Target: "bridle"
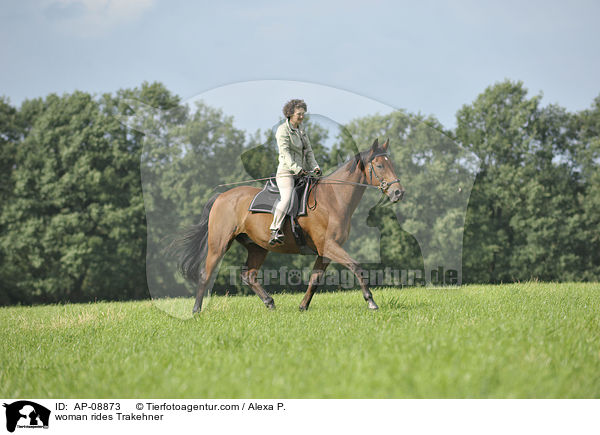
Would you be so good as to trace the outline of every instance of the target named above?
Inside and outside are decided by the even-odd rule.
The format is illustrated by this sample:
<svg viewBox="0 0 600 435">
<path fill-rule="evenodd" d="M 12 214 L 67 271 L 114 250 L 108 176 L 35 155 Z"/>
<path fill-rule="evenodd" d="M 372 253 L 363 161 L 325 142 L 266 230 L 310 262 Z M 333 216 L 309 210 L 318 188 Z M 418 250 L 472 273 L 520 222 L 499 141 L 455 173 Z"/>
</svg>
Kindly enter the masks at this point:
<svg viewBox="0 0 600 435">
<path fill-rule="evenodd" d="M 400 184 L 400 179 L 396 179 L 388 183 L 384 178 L 380 178 L 375 171 L 372 163 L 375 158 L 381 156 L 389 156 L 389 153 L 381 153 L 372 157 L 369 163 L 369 172 L 371 183 L 373 179 L 373 175 L 379 182 L 378 190 L 379 188 L 384 194 L 393 184 L 397 183 Z"/>
</svg>

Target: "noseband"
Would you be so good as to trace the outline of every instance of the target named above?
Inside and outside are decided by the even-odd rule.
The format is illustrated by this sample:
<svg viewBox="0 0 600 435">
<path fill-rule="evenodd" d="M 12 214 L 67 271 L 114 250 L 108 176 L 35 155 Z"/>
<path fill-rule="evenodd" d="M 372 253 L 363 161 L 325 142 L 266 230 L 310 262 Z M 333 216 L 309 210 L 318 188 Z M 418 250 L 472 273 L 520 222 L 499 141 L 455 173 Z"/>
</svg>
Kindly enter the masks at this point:
<svg viewBox="0 0 600 435">
<path fill-rule="evenodd" d="M 378 188 L 384 193 L 395 183 L 400 183 L 400 180 L 398 178 L 388 183 L 385 179 L 379 177 L 374 169 L 372 161 L 375 158 L 379 156 L 388 156 L 388 153 L 381 153 L 383 154 L 378 154 L 374 156 L 369 163 L 370 168 L 369 170 L 371 183 L 374 175 L 379 182 Z"/>
</svg>

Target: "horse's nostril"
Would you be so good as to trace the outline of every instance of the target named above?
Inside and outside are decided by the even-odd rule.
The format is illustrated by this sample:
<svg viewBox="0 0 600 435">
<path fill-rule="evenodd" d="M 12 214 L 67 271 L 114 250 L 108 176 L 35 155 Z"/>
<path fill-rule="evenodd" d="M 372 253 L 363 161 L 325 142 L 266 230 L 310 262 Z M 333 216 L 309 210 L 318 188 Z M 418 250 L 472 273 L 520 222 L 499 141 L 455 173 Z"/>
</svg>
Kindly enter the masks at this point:
<svg viewBox="0 0 600 435">
<path fill-rule="evenodd" d="M 395 192 L 396 197 L 397 196 L 400 196 L 402 193 L 398 188 Z"/>
</svg>

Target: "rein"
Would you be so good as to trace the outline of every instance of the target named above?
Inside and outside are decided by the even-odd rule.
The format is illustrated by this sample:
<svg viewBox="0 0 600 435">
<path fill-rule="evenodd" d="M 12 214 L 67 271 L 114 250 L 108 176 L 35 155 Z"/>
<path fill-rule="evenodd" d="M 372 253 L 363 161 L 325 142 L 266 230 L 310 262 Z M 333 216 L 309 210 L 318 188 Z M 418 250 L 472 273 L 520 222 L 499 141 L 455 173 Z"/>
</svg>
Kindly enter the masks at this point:
<svg viewBox="0 0 600 435">
<path fill-rule="evenodd" d="M 318 183 L 323 184 L 348 184 L 366 187 L 370 187 L 379 189 L 381 186 L 375 186 L 367 184 L 358 183 L 345 180 L 334 179 L 330 179 L 326 178 L 318 178 Z M 213 191 L 220 187 L 224 187 L 241 184 L 268 180 L 275 177 L 265 177 L 267 178 L 262 178 L 246 180 L 237 182 L 227 183 L 216 185 Z M 393 182 L 400 182 L 397 180 Z"/>
<path fill-rule="evenodd" d="M 224 187 L 241 184 L 261 181 L 265 181 L 270 179 L 274 177 L 265 177 L 267 178 L 262 178 L 246 180 L 241 181 L 237 182 L 227 183 L 216 185 L 213 189 L 213 191 L 220 187 Z"/>
<path fill-rule="evenodd" d="M 372 183 L 374 175 L 378 182 L 379 180 L 379 186 L 354 182 L 346 180 L 332 179 L 327 177 L 323 178 L 308 176 L 312 178 L 316 178 L 316 182 L 311 186 L 308 195 L 310 198 L 310 194 L 318 184 L 342 184 L 376 188 L 383 194 L 395 183 L 401 183 L 398 178 L 388 183 L 385 179 L 379 177 L 373 166 L 372 160 L 377 157 L 382 156 L 388 156 L 390 153 L 380 153 L 372 157 L 369 162 L 369 176 Z M 213 191 L 221 187 L 225 187 L 242 184 L 269 180 L 274 177 L 267 177 L 261 178 L 247 180 L 236 182 L 220 184 L 214 187 Z M 307 205 L 310 210 L 314 210 L 317 206 L 316 192 L 315 190 L 314 199 L 314 203 L 311 207 L 308 203 Z"/>
</svg>

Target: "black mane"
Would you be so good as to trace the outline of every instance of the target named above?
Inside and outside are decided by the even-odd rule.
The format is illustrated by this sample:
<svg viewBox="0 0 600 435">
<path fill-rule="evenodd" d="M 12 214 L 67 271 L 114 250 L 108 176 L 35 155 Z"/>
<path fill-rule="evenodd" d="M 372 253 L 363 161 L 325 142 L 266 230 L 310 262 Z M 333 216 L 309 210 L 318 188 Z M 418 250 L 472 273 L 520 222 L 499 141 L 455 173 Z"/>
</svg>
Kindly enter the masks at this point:
<svg viewBox="0 0 600 435">
<path fill-rule="evenodd" d="M 353 158 L 346 164 L 348 173 L 353 173 L 357 167 L 362 171 L 363 171 L 368 163 L 369 163 L 378 155 L 385 153 L 383 149 L 378 147 L 372 154 L 372 147 L 366 150 L 355 154 Z"/>
</svg>

